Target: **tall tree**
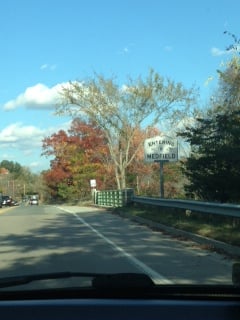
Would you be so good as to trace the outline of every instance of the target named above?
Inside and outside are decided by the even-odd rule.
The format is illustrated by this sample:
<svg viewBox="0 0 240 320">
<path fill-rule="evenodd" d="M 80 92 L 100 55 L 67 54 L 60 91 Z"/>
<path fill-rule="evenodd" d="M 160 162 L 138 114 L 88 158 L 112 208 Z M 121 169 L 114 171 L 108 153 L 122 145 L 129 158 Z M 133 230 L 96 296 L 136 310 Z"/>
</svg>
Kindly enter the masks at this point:
<svg viewBox="0 0 240 320">
<path fill-rule="evenodd" d="M 0 181 L 0 188 L 4 194 L 9 195 L 18 200 L 19 200 L 27 194 L 30 194 L 34 192 L 40 192 L 43 188 L 41 177 L 39 174 L 32 173 L 28 167 L 23 166 L 17 162 L 6 160 L 0 161 L 0 172 L 2 175 Z"/>
<path fill-rule="evenodd" d="M 213 111 L 223 110 L 231 112 L 233 110 L 238 110 L 240 107 L 240 57 L 235 56 L 226 64 L 226 68 L 224 71 L 218 70 L 219 78 L 219 89 L 216 102 Z"/>
<path fill-rule="evenodd" d="M 184 171 L 190 182 L 186 187 L 187 191 L 194 194 L 203 199 L 208 200 L 215 200 L 223 202 L 239 202 L 239 198 L 240 194 L 239 190 L 240 170 L 239 164 L 240 160 L 240 88 L 239 84 L 240 74 L 240 65 L 238 59 L 233 58 L 224 72 L 220 72 L 219 90 L 212 106 L 204 117 L 196 119 L 195 125 L 187 127 L 185 131 L 179 134 L 189 142 L 192 148 L 191 155 L 184 164 Z"/>
<path fill-rule="evenodd" d="M 21 175 L 22 171 L 22 169 L 23 169 L 21 165 L 17 162 L 6 160 L 2 160 L 0 163 L 0 168 L 3 168 L 8 170 L 14 177 L 15 178 L 19 177 Z"/>
<path fill-rule="evenodd" d="M 126 169 L 132 162 L 141 146 L 142 141 L 136 146 L 133 153 L 130 152 L 134 143 L 134 138 L 139 127 L 144 127 L 147 132 L 146 122 L 151 128 L 161 121 L 167 120 L 176 124 L 176 121 L 183 118 L 195 98 L 194 89 L 186 90 L 181 83 L 176 83 L 169 79 L 165 79 L 151 69 L 145 80 L 140 77 L 136 80 L 129 79 L 127 84 L 120 87 L 114 78 L 107 79 L 100 75 L 96 74 L 94 78 L 79 82 L 71 82 L 63 88 L 61 95 L 61 101 L 55 110 L 58 115 L 69 114 L 74 117 L 81 115 L 95 123 L 102 129 L 106 138 L 111 158 L 113 162 L 117 186 L 120 190 L 126 187 Z"/>
<path fill-rule="evenodd" d="M 89 183 L 91 179 L 96 179 L 98 183 L 98 187 L 101 187 L 101 183 L 106 183 L 102 177 L 102 176 L 106 176 L 106 162 L 109 157 L 104 135 L 96 124 L 83 121 L 78 118 L 74 119 L 68 132 L 61 130 L 57 133 L 45 138 L 43 141 L 43 150 L 42 155 L 49 156 L 53 156 L 51 163 L 51 169 L 43 174 L 53 196 L 59 196 L 62 198 L 68 198 L 72 196 L 76 198 L 81 198 L 89 194 L 90 188 Z M 109 166 L 107 170 L 109 171 Z"/>
</svg>

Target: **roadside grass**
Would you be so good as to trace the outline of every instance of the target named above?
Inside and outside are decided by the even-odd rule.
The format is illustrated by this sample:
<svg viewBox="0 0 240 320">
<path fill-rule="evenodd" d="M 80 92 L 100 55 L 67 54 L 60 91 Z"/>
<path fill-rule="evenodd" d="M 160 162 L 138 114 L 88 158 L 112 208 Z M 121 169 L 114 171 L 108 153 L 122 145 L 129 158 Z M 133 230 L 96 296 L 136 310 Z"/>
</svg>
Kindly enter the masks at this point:
<svg viewBox="0 0 240 320">
<path fill-rule="evenodd" d="M 188 210 L 179 209 L 173 208 L 159 207 L 146 205 L 142 206 L 136 204 L 126 207 L 120 209 L 122 213 L 147 219 L 161 224 L 179 229 L 210 238 L 227 243 L 233 245 L 240 246 L 240 219 L 233 218 L 214 215 L 215 214 L 209 214 L 196 212 L 192 212 Z"/>
</svg>

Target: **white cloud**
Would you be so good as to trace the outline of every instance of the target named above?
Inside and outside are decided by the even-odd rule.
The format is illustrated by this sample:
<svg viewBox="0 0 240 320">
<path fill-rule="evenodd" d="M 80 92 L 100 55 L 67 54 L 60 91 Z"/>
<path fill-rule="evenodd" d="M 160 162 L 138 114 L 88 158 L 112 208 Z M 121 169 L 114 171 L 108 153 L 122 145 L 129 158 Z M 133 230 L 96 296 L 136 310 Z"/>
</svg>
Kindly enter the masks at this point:
<svg viewBox="0 0 240 320">
<path fill-rule="evenodd" d="M 31 169 L 38 168 L 41 166 L 41 163 L 40 163 L 36 161 L 37 162 L 31 162 L 29 165 L 29 166 Z"/>
<path fill-rule="evenodd" d="M 55 64 L 49 65 L 51 64 L 44 64 L 40 66 L 40 70 L 51 70 L 52 71 L 56 69 L 56 65 Z"/>
<path fill-rule="evenodd" d="M 208 86 L 210 82 L 214 80 L 214 77 L 213 76 L 209 76 L 205 82 L 204 81 L 204 86 Z"/>
<path fill-rule="evenodd" d="M 129 54 L 130 51 L 128 47 L 125 47 L 119 51 L 118 50 L 118 54 L 122 55 L 126 55 Z"/>
<path fill-rule="evenodd" d="M 18 107 L 24 107 L 30 109 L 50 109 L 54 108 L 59 99 L 60 95 L 59 95 L 62 89 L 62 87 L 67 85 L 66 83 L 58 84 L 50 88 L 43 84 L 39 83 L 34 86 L 30 87 L 27 88 L 24 93 L 22 93 L 14 99 L 9 101 L 3 105 L 3 109 L 8 111 L 11 110 L 15 109 Z"/>
<path fill-rule="evenodd" d="M 0 156 L 1 160 L 4 160 L 7 159 L 9 160 L 15 157 L 11 154 L 9 153 L 1 153 Z"/>
<path fill-rule="evenodd" d="M 48 65 L 49 64 L 44 64 L 40 66 L 41 71 L 42 70 L 47 69 Z"/>
<path fill-rule="evenodd" d="M 118 50 L 118 54 L 122 55 L 126 55 L 130 53 L 131 52 L 131 48 L 135 46 L 135 44 L 133 43 L 131 43 L 129 44 L 124 47 L 119 51 Z"/>
<path fill-rule="evenodd" d="M 35 126 L 29 125 L 25 125 L 19 122 L 17 123 L 13 123 L 4 128 L 0 132 L 0 159 L 4 160 L 6 159 L 16 161 L 22 165 L 29 167 L 32 171 L 39 172 L 48 168 L 49 164 L 50 158 L 41 157 L 42 149 L 42 140 L 47 137 L 57 132 L 61 129 L 67 131 L 70 127 L 71 121 L 69 121 L 64 123 L 54 126 L 42 129 Z"/>
<path fill-rule="evenodd" d="M 0 148 L 17 149 L 22 151 L 26 156 L 32 153 L 33 149 L 37 148 L 37 149 L 41 148 L 43 138 L 52 134 L 62 129 L 67 131 L 69 129 L 71 121 L 67 122 L 57 126 L 44 129 L 41 129 L 35 126 L 29 125 L 24 125 L 20 122 L 11 124 L 6 127 L 0 131 Z"/>
<path fill-rule="evenodd" d="M 3 147 L 15 147 L 19 148 L 24 146 L 27 147 L 31 146 L 34 147 L 39 146 L 44 134 L 44 130 L 42 130 L 34 126 L 25 126 L 20 123 L 13 123 L 6 127 L 2 130 L 0 132 L 0 146 Z"/>
<path fill-rule="evenodd" d="M 212 46 L 211 51 L 212 56 L 219 56 L 226 55 L 232 53 L 232 51 L 230 50 L 222 50 L 218 48 L 214 47 L 213 48 Z"/>
</svg>

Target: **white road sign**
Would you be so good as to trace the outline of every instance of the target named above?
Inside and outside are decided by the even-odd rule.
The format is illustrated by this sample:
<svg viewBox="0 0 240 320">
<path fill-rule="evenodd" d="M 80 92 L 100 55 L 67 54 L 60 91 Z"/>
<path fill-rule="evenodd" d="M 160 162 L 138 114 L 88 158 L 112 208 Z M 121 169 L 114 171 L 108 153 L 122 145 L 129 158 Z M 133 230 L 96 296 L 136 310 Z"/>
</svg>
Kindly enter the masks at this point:
<svg viewBox="0 0 240 320">
<path fill-rule="evenodd" d="M 156 136 L 152 138 L 146 139 L 144 143 L 144 152 L 145 162 L 149 162 L 170 161 L 177 161 L 178 159 L 178 144 L 177 139 L 164 135 L 165 136 Z"/>
<path fill-rule="evenodd" d="M 92 179 L 91 178 L 90 183 L 91 188 L 96 188 L 97 184 L 96 186 L 96 179 Z"/>
</svg>

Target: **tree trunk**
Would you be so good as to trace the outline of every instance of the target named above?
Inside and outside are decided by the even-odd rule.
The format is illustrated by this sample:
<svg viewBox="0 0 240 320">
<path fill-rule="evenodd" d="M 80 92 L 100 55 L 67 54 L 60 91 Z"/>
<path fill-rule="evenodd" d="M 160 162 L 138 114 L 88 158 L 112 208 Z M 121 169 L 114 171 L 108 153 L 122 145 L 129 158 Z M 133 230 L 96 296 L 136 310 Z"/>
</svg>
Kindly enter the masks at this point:
<svg viewBox="0 0 240 320">
<path fill-rule="evenodd" d="M 126 180 L 125 171 L 126 171 L 124 166 L 122 166 L 121 171 L 121 189 L 125 189 L 126 187 Z"/>
<path fill-rule="evenodd" d="M 119 178 L 120 174 L 119 176 L 118 170 L 119 171 L 117 166 L 115 166 L 115 176 L 117 185 L 117 189 L 120 190 L 121 188 L 121 182 Z"/>
</svg>

